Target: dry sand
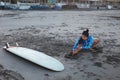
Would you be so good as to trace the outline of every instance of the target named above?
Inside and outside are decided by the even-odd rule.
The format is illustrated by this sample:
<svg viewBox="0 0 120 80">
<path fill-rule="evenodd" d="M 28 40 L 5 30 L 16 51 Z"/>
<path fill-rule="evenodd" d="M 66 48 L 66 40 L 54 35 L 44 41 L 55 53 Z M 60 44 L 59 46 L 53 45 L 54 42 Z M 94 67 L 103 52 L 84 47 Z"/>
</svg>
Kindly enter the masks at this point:
<svg viewBox="0 0 120 80">
<path fill-rule="evenodd" d="M 0 65 L 0 79 L 3 80 L 120 80 L 120 34 L 120 10 L 105 10 L 101 11 L 0 11 Z M 54 72 L 41 67 L 23 59 L 19 57 L 4 51 L 2 48 L 6 42 L 10 42 L 14 46 L 14 42 L 18 42 L 21 46 L 41 51 L 59 60 L 64 64 L 65 68 L 65 70 L 61 72 Z M 97 47 L 101 48 L 100 49 L 97 53 L 94 53 L 88 50 L 89 51 L 84 51 L 80 52 L 76 59 L 68 59 L 64 58 L 64 55 L 69 53 L 76 39 L 81 35 L 82 31 L 87 28 L 91 29 L 90 30 L 90 34 L 91 34 L 95 37 L 99 38 L 101 42 L 100 43 Z"/>
</svg>

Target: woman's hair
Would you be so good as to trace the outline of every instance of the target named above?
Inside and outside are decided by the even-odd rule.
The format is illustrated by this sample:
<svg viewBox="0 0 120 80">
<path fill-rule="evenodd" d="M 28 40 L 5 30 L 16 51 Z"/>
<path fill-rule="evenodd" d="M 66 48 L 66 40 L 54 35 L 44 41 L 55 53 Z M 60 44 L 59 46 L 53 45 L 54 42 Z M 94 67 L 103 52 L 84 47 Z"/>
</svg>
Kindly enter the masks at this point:
<svg viewBox="0 0 120 80">
<path fill-rule="evenodd" d="M 83 31 L 82 35 L 86 36 L 87 38 L 89 35 L 89 29 L 85 29 L 87 30 Z"/>
<path fill-rule="evenodd" d="M 83 31 L 82 35 L 85 35 L 87 38 L 89 35 L 89 29 L 85 29 L 87 30 Z M 79 44 L 83 44 L 83 41 L 82 36 L 79 41 Z"/>
</svg>

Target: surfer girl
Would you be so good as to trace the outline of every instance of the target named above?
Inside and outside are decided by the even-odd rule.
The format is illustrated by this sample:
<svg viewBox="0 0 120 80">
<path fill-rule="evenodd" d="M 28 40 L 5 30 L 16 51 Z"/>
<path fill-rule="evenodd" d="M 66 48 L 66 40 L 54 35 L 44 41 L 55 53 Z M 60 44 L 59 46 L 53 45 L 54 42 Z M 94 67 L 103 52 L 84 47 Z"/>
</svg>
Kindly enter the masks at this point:
<svg viewBox="0 0 120 80">
<path fill-rule="evenodd" d="M 70 56 L 77 54 L 79 53 L 77 52 L 79 52 L 83 49 L 89 49 L 94 51 L 95 46 L 99 43 L 99 39 L 95 38 L 91 35 L 89 35 L 89 29 L 87 29 L 81 33 L 83 34 L 78 38 L 73 47 L 72 50 L 69 55 Z"/>
</svg>

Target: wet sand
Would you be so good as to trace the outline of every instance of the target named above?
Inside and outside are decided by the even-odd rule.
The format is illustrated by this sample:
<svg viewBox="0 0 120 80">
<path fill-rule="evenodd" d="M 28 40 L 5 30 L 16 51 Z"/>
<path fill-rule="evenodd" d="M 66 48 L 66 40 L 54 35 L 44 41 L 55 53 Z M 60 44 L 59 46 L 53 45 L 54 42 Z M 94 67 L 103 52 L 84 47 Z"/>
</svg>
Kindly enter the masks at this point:
<svg viewBox="0 0 120 80">
<path fill-rule="evenodd" d="M 3 80 L 120 80 L 120 76 L 119 78 L 120 72 L 120 39 L 120 35 L 119 37 L 120 31 L 120 10 L 105 10 L 101 11 L 0 11 L 0 65 L 0 79 Z M 61 72 L 54 72 L 46 69 L 35 64 L 25 60 L 17 56 L 7 52 L 2 49 L 6 42 L 10 42 L 10 44 L 14 45 L 17 41 L 21 46 L 41 51 L 57 59 L 63 63 L 65 67 L 65 70 Z M 64 55 L 69 53 L 76 39 L 81 35 L 82 31 L 87 28 L 89 28 L 91 36 L 92 35 L 100 39 L 100 42 L 98 46 L 100 50 L 95 53 L 92 52 L 88 50 L 89 51 L 81 51 L 77 57 L 73 59 L 70 59 L 64 58 Z"/>
</svg>

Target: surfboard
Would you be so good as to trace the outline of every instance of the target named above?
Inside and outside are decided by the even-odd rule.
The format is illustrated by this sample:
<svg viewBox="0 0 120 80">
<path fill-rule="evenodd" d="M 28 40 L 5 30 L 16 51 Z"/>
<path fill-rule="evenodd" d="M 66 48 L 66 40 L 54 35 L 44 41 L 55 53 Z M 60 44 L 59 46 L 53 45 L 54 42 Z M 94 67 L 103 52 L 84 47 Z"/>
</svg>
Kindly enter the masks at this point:
<svg viewBox="0 0 120 80">
<path fill-rule="evenodd" d="M 23 47 L 19 47 L 15 46 L 16 47 L 10 47 L 6 48 L 6 46 L 2 48 L 6 49 L 5 50 L 10 52 L 18 56 L 23 58 L 36 64 L 51 70 L 56 71 L 63 71 L 64 70 L 64 66 L 61 62 L 54 58 L 45 54 L 46 53 L 41 52 L 31 49 Z"/>
</svg>

